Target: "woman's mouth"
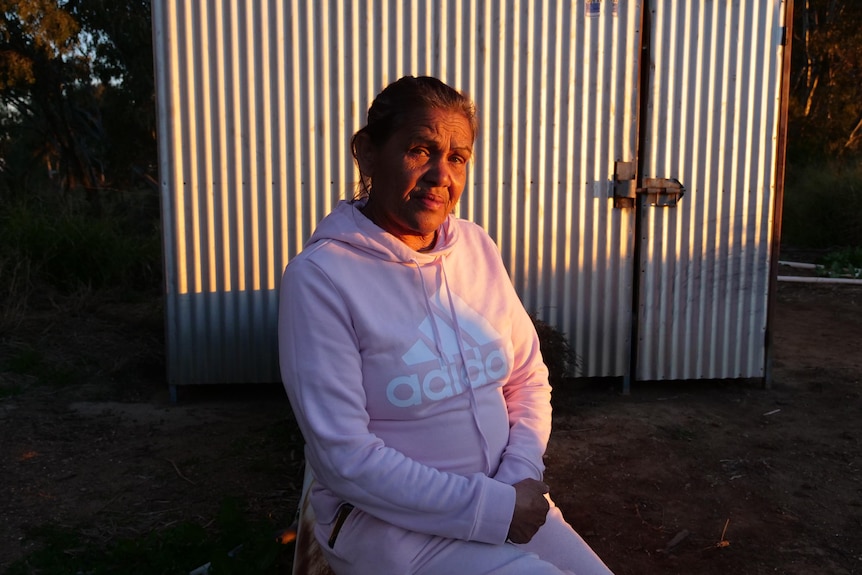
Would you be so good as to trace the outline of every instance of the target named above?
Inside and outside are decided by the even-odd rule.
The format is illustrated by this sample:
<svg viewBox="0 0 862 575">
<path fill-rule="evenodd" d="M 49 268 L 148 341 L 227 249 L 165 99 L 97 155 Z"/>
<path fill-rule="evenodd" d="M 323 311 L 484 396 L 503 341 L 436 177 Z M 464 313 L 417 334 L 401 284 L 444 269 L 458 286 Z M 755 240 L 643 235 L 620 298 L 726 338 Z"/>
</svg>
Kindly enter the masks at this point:
<svg viewBox="0 0 862 575">
<path fill-rule="evenodd" d="M 412 194 L 411 198 L 416 201 L 425 208 L 431 210 L 438 210 L 444 208 L 446 204 L 445 198 L 443 196 L 435 194 L 420 193 L 418 194 Z"/>
</svg>

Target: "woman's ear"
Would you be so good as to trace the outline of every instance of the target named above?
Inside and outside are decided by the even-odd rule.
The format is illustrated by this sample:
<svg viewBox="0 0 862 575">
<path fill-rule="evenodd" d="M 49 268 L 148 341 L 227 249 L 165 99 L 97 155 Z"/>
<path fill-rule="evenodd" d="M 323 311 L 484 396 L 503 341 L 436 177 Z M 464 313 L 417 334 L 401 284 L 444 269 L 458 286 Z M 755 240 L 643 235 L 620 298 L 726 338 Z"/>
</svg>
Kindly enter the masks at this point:
<svg viewBox="0 0 862 575">
<path fill-rule="evenodd" d="M 365 133 L 358 133 L 355 139 L 355 145 L 356 157 L 359 169 L 361 175 L 369 178 L 373 177 L 374 166 L 376 157 L 376 149 L 369 136 Z"/>
</svg>

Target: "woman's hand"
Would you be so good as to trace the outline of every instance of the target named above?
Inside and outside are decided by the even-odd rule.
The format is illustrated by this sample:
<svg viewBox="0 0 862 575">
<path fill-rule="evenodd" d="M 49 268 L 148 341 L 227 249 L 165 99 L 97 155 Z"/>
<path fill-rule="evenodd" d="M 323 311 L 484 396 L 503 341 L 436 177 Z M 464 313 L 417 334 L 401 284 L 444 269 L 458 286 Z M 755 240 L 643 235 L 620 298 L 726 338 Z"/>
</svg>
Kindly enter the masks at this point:
<svg viewBox="0 0 862 575">
<path fill-rule="evenodd" d="M 545 523 L 547 514 L 549 510 L 549 504 L 545 496 L 549 491 L 549 487 L 544 482 L 529 478 L 521 481 L 514 485 L 516 492 L 516 501 L 513 516 L 508 533 L 508 540 L 514 543 L 522 544 L 529 542 L 541 526 Z"/>
</svg>

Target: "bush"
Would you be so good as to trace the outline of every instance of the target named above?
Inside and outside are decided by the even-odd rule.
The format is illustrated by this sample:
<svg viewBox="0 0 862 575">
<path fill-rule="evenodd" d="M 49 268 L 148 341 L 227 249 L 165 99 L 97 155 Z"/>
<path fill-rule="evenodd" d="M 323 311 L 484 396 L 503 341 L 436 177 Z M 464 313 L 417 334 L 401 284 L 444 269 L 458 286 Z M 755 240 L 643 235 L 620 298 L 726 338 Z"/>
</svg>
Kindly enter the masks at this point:
<svg viewBox="0 0 862 575">
<path fill-rule="evenodd" d="M 154 293 L 162 288 L 162 263 L 161 236 L 158 217 L 138 205 L 140 198 L 101 206 L 98 213 L 86 204 L 70 206 L 55 199 L 32 197 L 0 203 L 0 329 L 14 328 L 29 308 L 38 302 L 55 301 L 55 297 L 78 296 L 98 290 L 116 290 L 130 295 Z"/>
<path fill-rule="evenodd" d="M 829 277 L 843 277 L 859 279 L 862 275 L 862 247 L 850 247 L 831 252 L 822 257 L 819 263 L 822 267 L 819 271 L 821 275 Z"/>
<path fill-rule="evenodd" d="M 564 334 L 549 324 L 535 317 L 531 316 L 539 338 L 541 352 L 545 363 L 549 371 L 549 378 L 552 384 L 558 383 L 574 375 L 579 365 L 579 358 Z"/>
<path fill-rule="evenodd" d="M 98 289 L 112 287 L 141 291 L 151 290 L 161 285 L 161 243 L 158 220 L 143 224 L 132 220 L 131 215 L 118 210 L 99 216 L 92 215 L 82 208 L 64 209 L 55 205 L 19 201 L 0 209 L 0 261 L 3 287 L 7 291 L 14 279 L 12 261 L 18 271 L 26 269 L 30 284 L 45 282 L 64 293 L 68 293 L 83 286 Z"/>
<path fill-rule="evenodd" d="M 805 163 L 793 163 L 788 165 L 785 189 L 784 209 L 782 219 L 782 243 L 805 248 L 825 248 L 862 246 L 862 212 L 858 209 L 862 196 L 862 158 L 840 160 L 817 161 Z"/>
</svg>

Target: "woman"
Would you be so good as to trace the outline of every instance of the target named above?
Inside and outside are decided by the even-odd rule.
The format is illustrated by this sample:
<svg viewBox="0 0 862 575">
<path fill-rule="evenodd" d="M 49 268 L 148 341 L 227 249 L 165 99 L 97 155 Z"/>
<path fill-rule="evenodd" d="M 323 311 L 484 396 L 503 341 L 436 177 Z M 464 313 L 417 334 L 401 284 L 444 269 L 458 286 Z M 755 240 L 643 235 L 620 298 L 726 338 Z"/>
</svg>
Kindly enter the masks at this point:
<svg viewBox="0 0 862 575">
<path fill-rule="evenodd" d="M 463 192 L 477 126 L 473 105 L 467 98 L 437 79 L 405 77 L 383 89 L 369 108 L 367 125 L 355 134 L 351 144 L 363 187 L 358 200 L 342 202 L 322 221 L 300 255 L 286 267 L 281 290 L 278 338 L 283 381 L 307 445 L 305 454 L 317 480 L 311 498 L 318 521 L 315 534 L 333 570 L 339 574 L 609 574 L 609 570 L 570 527 L 547 495 L 542 458 L 551 429 L 550 388 L 536 333 L 513 288 L 494 243 L 480 227 L 450 215 Z"/>
</svg>

